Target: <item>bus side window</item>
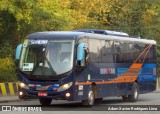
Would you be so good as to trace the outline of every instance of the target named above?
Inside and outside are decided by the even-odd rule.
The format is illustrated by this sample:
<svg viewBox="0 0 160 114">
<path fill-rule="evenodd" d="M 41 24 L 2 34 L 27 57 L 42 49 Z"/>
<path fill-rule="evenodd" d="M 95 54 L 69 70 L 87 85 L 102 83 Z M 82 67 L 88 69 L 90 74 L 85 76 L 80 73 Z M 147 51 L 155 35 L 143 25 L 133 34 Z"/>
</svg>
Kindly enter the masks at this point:
<svg viewBox="0 0 160 114">
<path fill-rule="evenodd" d="M 144 50 L 147 46 L 146 44 L 136 44 L 136 54 L 135 61 L 137 57 L 138 58 L 140 55 Z M 138 60 L 137 62 L 140 63 L 142 62 L 145 56 L 145 54 L 142 54 L 142 55 Z"/>
<path fill-rule="evenodd" d="M 120 54 L 121 50 L 120 47 L 120 43 L 117 41 L 115 41 L 114 44 L 114 58 L 115 60 L 114 61 L 118 63 L 120 62 Z"/>
<path fill-rule="evenodd" d="M 127 59 L 129 63 L 133 63 L 134 61 L 134 45 L 133 44 L 129 42 L 128 44 L 128 48 Z"/>
<path fill-rule="evenodd" d="M 102 47 L 101 52 L 102 54 L 101 59 L 102 57 L 102 62 L 110 63 L 114 62 L 113 58 L 114 60 L 113 55 L 113 45 L 114 45 L 113 41 L 107 40 L 106 41 L 102 41 Z"/>
<path fill-rule="evenodd" d="M 89 62 L 89 52 L 87 47 L 85 50 L 85 60 L 86 66 Z"/>
<path fill-rule="evenodd" d="M 101 41 L 96 39 L 89 39 L 89 49 L 90 61 L 93 63 L 97 63 L 101 62 Z"/>
</svg>

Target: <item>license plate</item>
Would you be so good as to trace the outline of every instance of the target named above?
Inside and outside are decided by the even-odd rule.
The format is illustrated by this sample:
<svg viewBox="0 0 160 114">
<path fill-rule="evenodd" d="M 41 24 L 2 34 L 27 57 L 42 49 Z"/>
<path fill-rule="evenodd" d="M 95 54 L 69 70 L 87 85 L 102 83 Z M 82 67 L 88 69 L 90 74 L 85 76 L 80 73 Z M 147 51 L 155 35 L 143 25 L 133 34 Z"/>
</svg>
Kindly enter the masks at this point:
<svg viewBox="0 0 160 114">
<path fill-rule="evenodd" d="M 38 92 L 38 96 L 47 96 L 47 93 L 45 92 Z"/>
</svg>

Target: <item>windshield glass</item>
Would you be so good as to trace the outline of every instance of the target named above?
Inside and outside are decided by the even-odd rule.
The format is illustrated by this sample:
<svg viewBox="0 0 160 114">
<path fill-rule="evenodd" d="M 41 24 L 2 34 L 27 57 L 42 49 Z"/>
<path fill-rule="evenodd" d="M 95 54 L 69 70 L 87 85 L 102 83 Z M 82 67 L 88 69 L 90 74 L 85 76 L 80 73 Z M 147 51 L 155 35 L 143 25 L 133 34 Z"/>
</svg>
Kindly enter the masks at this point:
<svg viewBox="0 0 160 114">
<path fill-rule="evenodd" d="M 61 74 L 65 73 L 71 70 L 73 65 L 73 58 L 74 40 L 25 40 L 23 44 L 22 52 L 21 55 L 20 62 L 19 66 L 21 71 L 30 75 L 30 76 L 35 75 L 40 77 L 41 76 L 57 76 Z"/>
</svg>

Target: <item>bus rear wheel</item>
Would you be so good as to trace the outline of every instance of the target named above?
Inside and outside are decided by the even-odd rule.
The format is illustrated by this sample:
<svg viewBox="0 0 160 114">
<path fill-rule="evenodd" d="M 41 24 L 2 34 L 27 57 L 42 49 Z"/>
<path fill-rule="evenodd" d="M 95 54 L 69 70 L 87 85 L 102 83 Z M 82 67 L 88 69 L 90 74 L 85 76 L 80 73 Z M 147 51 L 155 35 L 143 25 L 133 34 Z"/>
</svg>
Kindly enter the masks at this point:
<svg viewBox="0 0 160 114">
<path fill-rule="evenodd" d="M 44 106 L 47 106 L 51 104 L 52 99 L 39 98 L 40 104 Z"/>
<path fill-rule="evenodd" d="M 85 106 L 93 106 L 94 104 L 95 96 L 95 92 L 94 92 L 92 87 L 91 87 L 88 93 L 87 99 L 86 100 L 82 100 L 82 105 Z"/>
<path fill-rule="evenodd" d="M 139 88 L 137 83 L 134 83 L 132 89 L 132 94 L 128 96 L 128 100 L 132 102 L 136 102 L 138 100 L 139 92 Z"/>
</svg>

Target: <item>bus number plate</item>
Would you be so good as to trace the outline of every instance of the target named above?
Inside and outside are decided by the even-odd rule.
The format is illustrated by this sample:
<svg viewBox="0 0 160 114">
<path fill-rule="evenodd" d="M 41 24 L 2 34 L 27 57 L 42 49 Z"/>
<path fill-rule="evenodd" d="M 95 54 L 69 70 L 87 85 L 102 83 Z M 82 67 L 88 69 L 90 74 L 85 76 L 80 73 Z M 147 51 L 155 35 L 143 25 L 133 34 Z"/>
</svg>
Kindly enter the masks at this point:
<svg viewBox="0 0 160 114">
<path fill-rule="evenodd" d="M 45 92 L 38 92 L 38 96 L 47 96 L 47 93 Z"/>
</svg>

